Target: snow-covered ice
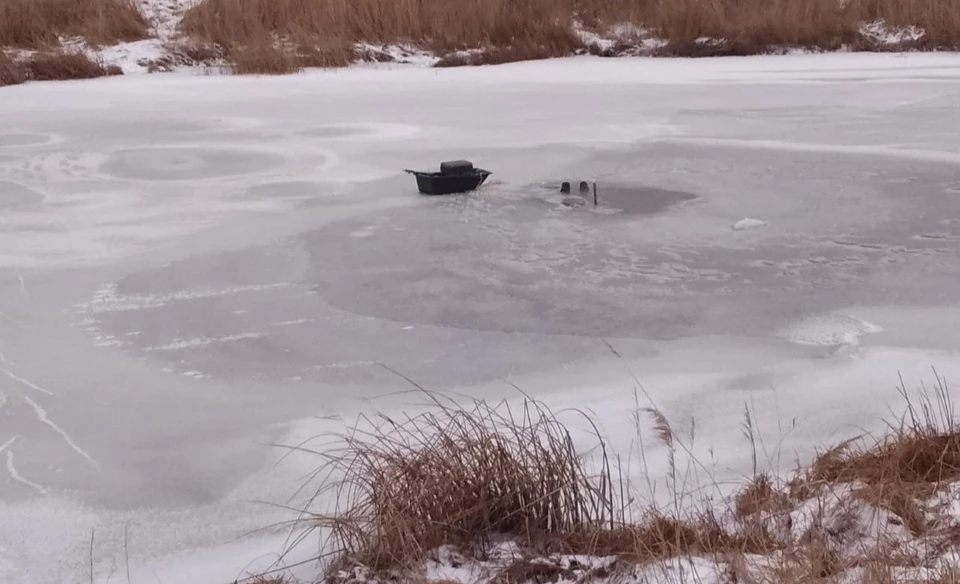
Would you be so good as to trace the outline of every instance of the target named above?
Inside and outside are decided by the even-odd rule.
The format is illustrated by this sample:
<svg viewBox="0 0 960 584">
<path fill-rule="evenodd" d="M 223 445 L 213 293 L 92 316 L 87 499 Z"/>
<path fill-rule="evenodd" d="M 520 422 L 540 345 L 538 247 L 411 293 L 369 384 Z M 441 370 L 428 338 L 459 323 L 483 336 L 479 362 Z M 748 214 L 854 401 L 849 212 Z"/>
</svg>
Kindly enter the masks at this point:
<svg viewBox="0 0 960 584">
<path fill-rule="evenodd" d="M 764 465 L 786 469 L 824 443 L 877 427 L 896 404 L 899 375 L 909 386 L 960 372 L 957 281 L 960 268 L 960 56 L 942 53 L 798 55 L 698 61 L 580 58 L 467 69 L 364 67 L 279 78 L 201 77 L 177 74 L 17 86 L 0 89 L 0 411 L 0 577 L 39 584 L 89 582 L 91 534 L 96 577 L 124 582 L 128 558 L 133 581 L 195 583 L 229 580 L 278 549 L 277 534 L 234 539 L 291 515 L 258 501 L 285 503 L 314 461 L 299 455 L 274 466 L 281 453 L 267 444 L 292 443 L 337 424 L 327 417 L 404 405 L 402 373 L 431 389 L 491 398 L 517 395 L 507 381 L 558 406 L 590 407 L 615 446 L 626 451 L 636 436 L 630 417 L 636 383 L 682 429 L 696 419 L 695 453 L 713 469 L 718 484 L 749 473 L 749 450 L 738 430 L 746 403 L 765 442 Z M 421 198 L 403 168 L 427 167 L 463 157 L 495 172 L 480 192 L 468 196 Z M 598 181 L 603 213 L 554 204 L 551 184 L 566 176 Z M 666 468 L 662 453 L 643 427 L 652 472 Z M 731 230 L 744 217 L 763 218 L 763 229 Z"/>
</svg>

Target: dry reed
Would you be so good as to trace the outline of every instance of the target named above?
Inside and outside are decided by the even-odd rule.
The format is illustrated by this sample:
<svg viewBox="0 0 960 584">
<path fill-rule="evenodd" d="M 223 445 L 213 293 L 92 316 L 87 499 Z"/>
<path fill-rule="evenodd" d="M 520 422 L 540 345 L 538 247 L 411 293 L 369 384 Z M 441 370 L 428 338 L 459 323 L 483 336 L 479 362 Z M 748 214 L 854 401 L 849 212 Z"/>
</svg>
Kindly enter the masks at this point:
<svg viewBox="0 0 960 584">
<path fill-rule="evenodd" d="M 97 78 L 107 76 L 121 75 L 122 71 L 116 66 L 106 66 L 92 59 L 82 52 L 58 52 L 56 53 L 38 53 L 26 61 L 24 65 L 28 79 L 38 81 L 76 80 Z"/>
<path fill-rule="evenodd" d="M 625 21 L 643 26 L 650 34 L 669 41 L 658 53 L 679 56 L 745 55 L 797 47 L 830 50 L 846 45 L 855 49 L 904 48 L 902 44 L 889 45 L 860 33 L 863 23 L 883 21 L 891 27 L 917 26 L 927 33 L 919 40 L 905 43 L 921 48 L 952 48 L 960 46 L 960 3 L 948 0 L 671 0 L 522 0 L 510 2 L 500 0 L 298 0 L 204 0 L 184 16 L 183 30 L 188 34 L 233 50 L 247 46 L 281 42 L 302 47 L 323 43 L 347 54 L 355 43 L 409 43 L 430 48 L 442 56 L 441 66 L 473 65 L 563 56 L 586 48 L 572 29 L 577 22 L 596 31 Z M 467 49 L 480 49 L 469 53 L 458 52 Z"/>
<path fill-rule="evenodd" d="M 0 50 L 0 87 L 11 85 L 21 84 L 26 81 L 26 73 L 22 66 L 4 52 Z"/>
<path fill-rule="evenodd" d="M 130 0 L 0 0 L 0 47 L 7 46 L 36 49 L 51 48 L 58 45 L 60 37 L 79 37 L 93 45 L 110 45 L 118 42 L 140 40 L 148 37 L 148 23 L 137 7 Z"/>
<path fill-rule="evenodd" d="M 914 502 L 929 497 L 945 484 L 960 479 L 960 428 L 957 424 L 946 384 L 938 376 L 936 385 L 931 392 L 924 391 L 917 404 L 910 400 L 901 382 L 900 392 L 907 404 L 905 416 L 890 425 L 887 434 L 873 441 L 855 440 L 846 441 L 820 454 L 807 471 L 793 480 L 791 487 L 796 496 L 803 497 L 806 493 L 823 485 L 842 484 L 861 484 L 857 492 L 867 502 L 881 506 L 900 516 L 915 533 L 923 532 L 924 527 L 920 518 L 922 514 Z"/>
<path fill-rule="evenodd" d="M 325 450 L 325 471 L 341 475 L 339 479 L 323 486 L 316 497 L 332 497 L 337 510 L 331 515 L 316 514 L 315 523 L 331 529 L 330 550 L 343 561 L 356 562 L 375 570 L 414 565 L 425 558 L 427 553 L 441 545 L 474 546 L 493 534 L 507 534 L 529 543 L 552 534 L 582 533 L 623 522 L 608 461 L 601 453 L 597 474 L 591 475 L 575 449 L 569 431 L 541 404 L 527 400 L 517 412 L 506 404 L 475 403 L 470 409 L 460 409 L 435 397 L 436 410 L 398 420 L 386 418 L 366 419 L 342 439 L 341 448 Z"/>
<path fill-rule="evenodd" d="M 323 527 L 330 533 L 319 559 L 328 560 L 330 581 L 349 581 L 352 567 L 362 566 L 370 576 L 408 574 L 443 546 L 452 546 L 482 562 L 490 543 L 506 537 L 517 544 L 519 553 L 494 572 L 496 583 L 508 584 L 564 578 L 587 582 L 608 576 L 612 565 L 587 574 L 554 559 L 576 555 L 616 558 L 617 569 L 634 570 L 637 565 L 658 565 L 674 558 L 713 557 L 733 581 L 759 584 L 817 582 L 860 571 L 879 582 L 900 570 L 923 565 L 922 560 L 878 532 L 872 543 L 860 548 L 850 542 L 861 530 L 860 510 L 887 508 L 925 548 L 941 554 L 960 545 L 960 521 L 931 527 L 923 500 L 945 482 L 960 480 L 960 442 L 946 385 L 938 379 L 937 387 L 916 404 L 907 398 L 907 415 L 891 424 L 889 435 L 873 442 L 852 441 L 823 453 L 786 485 L 758 472 L 731 499 L 723 520 L 717 518 L 715 505 L 665 512 L 650 508 L 636 520 L 626 519 L 623 480 L 612 472 L 607 448 L 598 429 L 586 415 L 596 443 L 597 472 L 589 473 L 587 460 L 575 450 L 570 430 L 545 406 L 529 399 L 513 411 L 507 403 L 491 404 L 480 401 L 464 408 L 429 394 L 433 408 L 417 416 L 364 418 L 328 448 L 307 451 L 322 457 L 321 484 L 311 501 L 328 500 L 331 512 L 308 511 L 308 533 Z M 675 452 L 690 449 L 659 410 L 649 409 L 655 435 L 670 455 L 668 485 L 680 489 Z M 953 571 L 929 572 L 915 583 L 953 582 Z M 792 514 L 805 504 L 812 517 L 805 528 L 791 527 Z M 755 435 L 749 416 L 745 434 Z"/>
</svg>

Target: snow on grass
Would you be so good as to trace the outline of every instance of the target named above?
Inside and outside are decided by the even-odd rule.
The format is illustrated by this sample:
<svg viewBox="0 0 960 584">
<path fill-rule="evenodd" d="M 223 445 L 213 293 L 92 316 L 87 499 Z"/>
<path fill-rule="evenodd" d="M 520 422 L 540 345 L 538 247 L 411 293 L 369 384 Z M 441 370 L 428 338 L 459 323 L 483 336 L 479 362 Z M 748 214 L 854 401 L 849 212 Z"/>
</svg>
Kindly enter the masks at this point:
<svg viewBox="0 0 960 584">
<path fill-rule="evenodd" d="M 342 436 L 343 449 L 323 449 L 329 456 L 320 469 L 326 477 L 328 464 L 343 471 L 333 483 L 322 483 L 317 493 L 344 493 L 330 512 L 308 510 L 309 520 L 332 530 L 332 564 L 325 564 L 323 580 L 337 584 L 374 584 L 395 580 L 489 584 L 544 582 L 602 584 L 627 581 L 667 584 L 751 582 L 797 583 L 824 580 L 877 583 L 878 574 L 908 575 L 930 584 L 958 566 L 960 436 L 947 388 L 938 377 L 936 386 L 913 399 L 902 389 L 907 413 L 883 437 L 846 441 L 822 452 L 808 465 L 780 479 L 760 473 L 746 479 L 732 497 L 722 500 L 698 499 L 694 506 L 659 509 L 633 499 L 617 476 L 582 474 L 588 459 L 613 455 L 599 434 L 591 456 L 574 455 L 561 445 L 573 436 L 550 410 L 526 400 L 520 411 L 478 402 L 463 409 L 442 400 L 433 411 L 416 415 L 363 420 Z M 625 514 L 575 518 L 570 509 L 596 509 L 577 497 L 598 495 L 606 502 L 633 500 L 632 510 L 622 507 Z M 662 412 L 648 409 L 661 445 L 674 455 L 688 447 Z M 569 493 L 546 506 L 541 498 L 514 494 L 559 479 L 545 494 Z M 743 420 L 746 433 L 753 435 L 749 411 Z M 485 493 L 495 496 L 482 503 L 477 497 Z M 673 461 L 671 473 L 685 473 Z M 569 481 L 554 471 L 569 473 Z M 673 492 L 675 499 L 690 494 Z"/>
<path fill-rule="evenodd" d="M 860 28 L 860 35 L 864 38 L 875 43 L 880 46 L 899 46 L 920 41 L 927 34 L 923 29 L 915 26 L 898 27 L 889 25 L 881 20 L 865 23 Z"/>
</svg>

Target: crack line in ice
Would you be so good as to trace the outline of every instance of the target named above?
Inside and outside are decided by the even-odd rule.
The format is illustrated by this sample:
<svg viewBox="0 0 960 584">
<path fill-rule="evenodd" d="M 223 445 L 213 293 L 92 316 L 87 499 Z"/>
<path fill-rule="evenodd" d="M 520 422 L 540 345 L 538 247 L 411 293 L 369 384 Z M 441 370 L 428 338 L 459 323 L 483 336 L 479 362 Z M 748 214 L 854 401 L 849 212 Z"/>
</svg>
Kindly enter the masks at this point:
<svg viewBox="0 0 960 584">
<path fill-rule="evenodd" d="M 51 396 L 57 396 L 57 394 L 41 387 L 26 379 L 20 377 L 5 368 L 0 367 L 0 373 L 4 374 L 8 377 L 38 392 Z M 2 359 L 3 362 L 6 362 L 6 359 Z"/>
<path fill-rule="evenodd" d="M 22 294 L 25 296 L 28 296 L 27 289 L 26 291 L 25 281 L 22 275 L 18 272 L 18 276 Z"/>
<path fill-rule="evenodd" d="M 0 312 L 0 317 L 1 317 L 6 320 L 13 324 L 18 326 L 22 326 L 22 323 L 21 323 L 14 319 L 9 316 L 3 312 Z"/>
<path fill-rule="evenodd" d="M 292 286 L 296 284 L 291 282 L 268 284 L 238 286 L 216 290 L 185 290 L 164 294 L 117 296 L 116 291 L 116 284 L 106 286 L 96 293 L 90 302 L 74 305 L 83 313 L 95 313 L 129 311 L 161 307 L 172 301 L 200 299 L 249 292 L 263 291 Z"/>
<path fill-rule="evenodd" d="M 5 443 L 2 445 L 0 445 L 0 453 L 4 452 L 5 450 L 17 440 L 18 436 L 14 436 Z"/>
<path fill-rule="evenodd" d="M 202 348 L 214 343 L 225 343 L 238 341 L 247 339 L 262 338 L 267 335 L 257 332 L 252 333 L 244 333 L 217 338 L 201 337 L 183 340 L 177 339 L 170 343 L 158 346 L 145 348 L 144 351 L 172 351 L 193 348 Z"/>
<path fill-rule="evenodd" d="M 293 320 L 271 323 L 271 326 L 277 327 L 292 326 L 306 323 L 311 322 L 316 319 L 305 318 Z"/>
<path fill-rule="evenodd" d="M 12 479 L 36 490 L 41 494 L 46 494 L 47 490 L 43 487 L 25 478 L 17 472 L 14 462 L 14 453 L 10 450 L 6 450 L 6 467 L 9 474 Z"/>
<path fill-rule="evenodd" d="M 99 466 L 96 462 L 90 455 L 77 445 L 73 441 L 69 435 L 50 419 L 46 411 L 38 404 L 28 397 L 24 395 L 24 400 L 34 409 L 35 413 L 40 421 L 48 426 L 60 435 L 73 450 L 86 459 L 99 471 Z"/>
</svg>

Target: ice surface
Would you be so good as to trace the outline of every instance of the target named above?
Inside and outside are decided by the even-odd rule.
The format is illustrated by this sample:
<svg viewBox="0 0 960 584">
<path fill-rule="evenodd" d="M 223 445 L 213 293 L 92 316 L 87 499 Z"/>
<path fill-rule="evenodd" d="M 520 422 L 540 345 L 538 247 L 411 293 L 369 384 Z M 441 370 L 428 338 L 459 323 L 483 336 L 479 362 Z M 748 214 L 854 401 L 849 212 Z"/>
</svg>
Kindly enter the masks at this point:
<svg viewBox="0 0 960 584">
<path fill-rule="evenodd" d="M 402 406 L 400 372 L 433 389 L 483 397 L 517 396 L 506 380 L 559 406 L 587 407 L 598 415 L 613 446 L 626 452 L 638 438 L 631 413 L 636 383 L 684 432 L 695 418 L 694 452 L 723 484 L 749 473 L 749 450 L 738 429 L 746 405 L 764 439 L 763 465 L 784 470 L 825 442 L 878 428 L 896 402 L 899 375 L 910 387 L 931 379 L 933 366 L 948 378 L 960 371 L 956 283 L 960 270 L 960 61 L 954 54 L 868 55 L 836 54 L 697 61 L 583 58 L 457 70 L 369 67 L 280 78 L 209 78 L 178 74 L 18 86 L 0 90 L 0 397 L 0 577 L 40 584 L 88 582 L 91 532 L 96 574 L 122 581 L 128 554 L 134 581 L 225 582 L 283 541 L 277 534 L 213 549 L 290 514 L 252 501 L 285 503 L 314 461 L 297 456 L 274 468 L 281 453 L 266 444 L 295 442 L 331 426 L 323 417 Z M 494 172 L 488 184 L 472 196 L 420 197 L 403 168 L 429 167 L 462 157 Z M 598 182 L 601 207 L 565 208 L 542 186 L 563 176 Z M 640 426 L 653 481 L 667 466 L 647 424 Z M 745 216 L 769 223 L 761 229 L 731 230 Z M 630 461 L 637 484 L 647 484 L 638 461 Z M 607 204 L 603 185 L 624 187 Z"/>
</svg>

